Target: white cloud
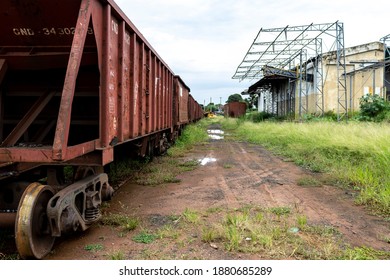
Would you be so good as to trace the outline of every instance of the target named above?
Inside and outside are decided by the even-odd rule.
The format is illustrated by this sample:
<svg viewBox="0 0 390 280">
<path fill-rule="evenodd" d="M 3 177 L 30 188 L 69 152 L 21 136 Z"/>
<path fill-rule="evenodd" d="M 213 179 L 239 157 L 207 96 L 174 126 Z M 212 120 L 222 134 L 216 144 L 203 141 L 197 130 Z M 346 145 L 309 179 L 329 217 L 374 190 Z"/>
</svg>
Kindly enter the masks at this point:
<svg viewBox="0 0 390 280">
<path fill-rule="evenodd" d="M 227 101 L 228 95 L 242 91 L 255 81 L 240 82 L 230 79 L 252 43 L 260 28 L 268 28 L 324 23 L 332 23 L 338 20 L 344 23 L 345 40 L 346 46 L 350 46 L 378 40 L 390 32 L 385 23 L 387 16 L 387 0 L 374 0 L 367 2 L 348 0 L 305 0 L 297 1 L 277 0 L 273 1 L 227 0 L 131 0 L 116 0 L 116 2 L 174 72 L 182 77 L 191 88 L 192 95 L 201 103 L 211 98 L 218 103 L 221 96 L 223 102 Z"/>
</svg>

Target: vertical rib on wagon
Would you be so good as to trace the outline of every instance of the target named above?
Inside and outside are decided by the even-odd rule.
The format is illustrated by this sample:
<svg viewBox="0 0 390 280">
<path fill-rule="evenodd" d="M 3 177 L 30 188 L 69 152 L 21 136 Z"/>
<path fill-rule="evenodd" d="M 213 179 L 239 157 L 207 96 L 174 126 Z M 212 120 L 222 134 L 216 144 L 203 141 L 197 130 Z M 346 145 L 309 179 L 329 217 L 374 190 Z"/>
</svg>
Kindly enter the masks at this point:
<svg viewBox="0 0 390 280">
<path fill-rule="evenodd" d="M 76 81 L 79 69 L 84 48 L 85 40 L 87 35 L 88 27 L 91 16 L 91 9 L 90 0 L 82 0 L 78 17 L 75 29 L 75 32 L 71 49 L 62 95 L 56 130 L 53 147 L 53 160 L 64 160 L 66 155 L 70 124 L 72 104 L 76 83 Z"/>
</svg>

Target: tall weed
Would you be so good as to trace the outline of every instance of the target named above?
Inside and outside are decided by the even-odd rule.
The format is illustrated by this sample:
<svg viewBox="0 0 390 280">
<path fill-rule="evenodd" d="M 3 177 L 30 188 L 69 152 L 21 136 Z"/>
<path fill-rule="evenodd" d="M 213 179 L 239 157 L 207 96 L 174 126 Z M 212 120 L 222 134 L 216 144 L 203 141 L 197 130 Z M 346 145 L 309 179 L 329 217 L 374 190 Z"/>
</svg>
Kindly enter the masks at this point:
<svg viewBox="0 0 390 280">
<path fill-rule="evenodd" d="M 179 138 L 175 143 L 175 145 L 168 150 L 168 155 L 176 157 L 182 156 L 196 144 L 202 143 L 208 139 L 208 135 L 205 128 L 208 123 L 207 119 L 204 119 L 196 124 L 192 124 L 187 126 L 183 131 Z"/>
<path fill-rule="evenodd" d="M 325 172 L 330 174 L 335 182 L 360 190 L 360 195 L 356 202 L 369 206 L 375 211 L 386 216 L 390 216 L 390 177 L 388 173 L 390 169 L 390 146 L 387 141 L 390 137 L 390 126 L 385 123 L 365 123 L 355 122 L 345 123 L 323 122 L 298 123 L 282 122 L 264 122 L 257 124 L 249 122 L 243 122 L 234 129 L 234 134 L 243 140 L 261 145 L 279 154 L 289 158 L 299 165 L 306 167 L 316 172 Z M 227 123 L 228 128 L 232 128 L 230 120 L 222 120 L 223 126 Z"/>
</svg>

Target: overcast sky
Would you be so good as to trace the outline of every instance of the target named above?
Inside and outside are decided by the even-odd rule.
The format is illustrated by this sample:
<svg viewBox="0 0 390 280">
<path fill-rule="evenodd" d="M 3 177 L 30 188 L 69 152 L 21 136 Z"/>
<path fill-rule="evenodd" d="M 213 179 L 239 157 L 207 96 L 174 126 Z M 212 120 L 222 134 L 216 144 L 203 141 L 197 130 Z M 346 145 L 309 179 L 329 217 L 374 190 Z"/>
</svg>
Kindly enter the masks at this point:
<svg viewBox="0 0 390 280">
<path fill-rule="evenodd" d="M 191 93 L 198 102 L 206 105 L 211 101 L 215 103 L 225 102 L 230 94 L 240 93 L 255 81 L 241 81 L 232 78 L 238 66 L 241 62 L 256 36 L 260 28 L 273 28 L 290 26 L 340 22 L 344 23 L 345 47 L 377 41 L 390 33 L 390 29 L 388 12 L 390 7 L 389 0 L 373 0 L 369 1 L 349 0 L 259 0 L 255 1 L 245 0 L 115 0 L 124 12 L 140 31 L 163 59 L 176 74 L 181 76 L 191 89 Z"/>
</svg>

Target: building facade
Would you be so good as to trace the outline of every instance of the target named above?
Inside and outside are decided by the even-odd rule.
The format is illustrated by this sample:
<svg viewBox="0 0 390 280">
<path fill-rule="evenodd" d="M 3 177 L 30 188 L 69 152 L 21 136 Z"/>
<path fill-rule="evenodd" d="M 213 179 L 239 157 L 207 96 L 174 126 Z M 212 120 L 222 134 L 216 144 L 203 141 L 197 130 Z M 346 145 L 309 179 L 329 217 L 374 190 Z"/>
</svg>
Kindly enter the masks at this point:
<svg viewBox="0 0 390 280">
<path fill-rule="evenodd" d="M 383 98 L 390 99 L 390 87 L 388 83 L 390 79 L 389 68 L 386 63 L 388 59 L 385 55 L 385 45 L 380 42 L 374 42 L 345 49 L 345 72 L 340 72 L 336 59 L 336 52 L 328 52 L 306 61 L 301 65 L 296 66 L 290 70 L 286 70 L 270 68 L 263 68 L 264 77 L 251 86 L 248 90 L 248 94 L 259 94 L 258 111 L 265 111 L 280 116 L 290 116 L 294 118 L 301 118 L 307 115 L 321 115 L 326 112 L 340 113 L 340 99 L 342 99 L 342 105 L 348 113 L 359 111 L 359 99 L 366 94 L 377 94 Z M 339 93 L 340 79 L 345 87 L 342 97 Z"/>
</svg>

